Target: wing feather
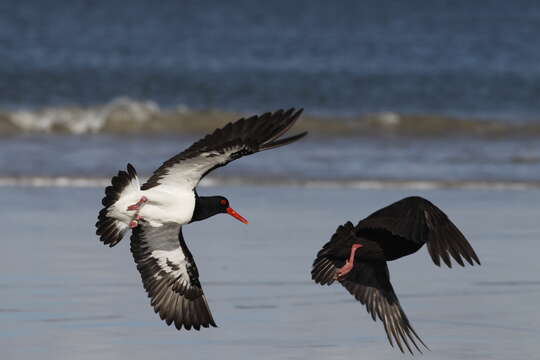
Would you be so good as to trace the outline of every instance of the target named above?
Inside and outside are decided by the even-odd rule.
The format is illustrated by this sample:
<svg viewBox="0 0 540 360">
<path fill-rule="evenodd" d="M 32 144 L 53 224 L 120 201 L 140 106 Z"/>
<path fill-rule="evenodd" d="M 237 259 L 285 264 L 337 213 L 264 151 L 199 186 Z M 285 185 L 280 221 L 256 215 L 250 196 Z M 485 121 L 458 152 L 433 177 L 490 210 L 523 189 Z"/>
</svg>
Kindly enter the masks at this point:
<svg viewBox="0 0 540 360">
<path fill-rule="evenodd" d="M 187 247 L 183 238 L 180 225 L 174 224 L 168 224 L 158 227 L 153 227 L 142 220 L 140 225 L 134 229 L 131 239 L 131 250 L 145 288 L 151 300 L 150 302 L 158 316 L 169 325 L 174 324 L 179 331 L 183 326 L 187 331 L 192 327 L 198 330 L 202 327 L 216 327 L 198 278 L 198 272 L 193 258 Z"/>
<path fill-rule="evenodd" d="M 369 262 L 360 262 L 356 263 L 353 269 L 340 283 L 360 302 L 366 306 L 366 309 L 375 322 L 377 318 L 383 323 L 389 342 L 393 346 L 392 338 L 402 352 L 407 350 L 412 354 L 414 354 L 411 344 L 418 352 L 422 352 L 416 341 L 423 345 L 425 348 L 429 349 L 414 330 L 402 308 L 390 282 L 388 268 L 385 261 L 371 261 Z"/>
<path fill-rule="evenodd" d="M 395 343 L 402 352 L 408 350 L 412 355 L 413 351 L 411 344 L 417 351 L 422 352 L 417 343 L 418 342 L 427 348 L 412 327 L 400 305 L 397 297 L 390 282 L 389 272 L 386 261 L 356 261 L 351 272 L 339 281 L 357 300 L 366 306 L 366 310 L 374 321 L 378 319 L 383 323 L 387 338 L 392 347 Z M 329 285 L 334 282 L 339 268 L 343 265 L 352 245 L 356 238 L 354 226 L 348 221 L 346 224 L 339 226 L 335 233 L 319 252 L 313 264 L 311 274 L 314 281 L 322 285 Z"/>
<path fill-rule="evenodd" d="M 303 111 L 292 108 L 286 111 L 280 110 L 273 113 L 266 113 L 262 115 L 243 118 L 228 124 L 201 139 L 182 152 L 164 162 L 141 188 L 145 190 L 160 185 L 165 185 L 181 187 L 191 190 L 195 188 L 203 177 L 213 170 L 243 156 L 291 143 L 305 136 L 307 131 L 287 138 L 277 140 L 293 126 Z"/>
<path fill-rule="evenodd" d="M 442 210 L 426 199 L 419 197 L 408 197 L 379 210 L 359 222 L 356 228 L 358 233 L 368 236 L 371 231 L 380 230 L 391 233 L 394 238 L 391 245 L 398 253 L 395 258 L 406 255 L 415 251 L 424 244 L 427 244 L 429 254 L 436 265 L 440 266 L 442 260 L 448 267 L 452 267 L 451 257 L 460 265 L 464 266 L 463 258 L 472 266 L 475 262 L 480 266 L 480 261 L 470 244 L 460 230 L 456 227 Z M 406 241 L 410 243 L 408 247 L 402 244 L 403 248 L 398 250 L 396 240 Z"/>
</svg>

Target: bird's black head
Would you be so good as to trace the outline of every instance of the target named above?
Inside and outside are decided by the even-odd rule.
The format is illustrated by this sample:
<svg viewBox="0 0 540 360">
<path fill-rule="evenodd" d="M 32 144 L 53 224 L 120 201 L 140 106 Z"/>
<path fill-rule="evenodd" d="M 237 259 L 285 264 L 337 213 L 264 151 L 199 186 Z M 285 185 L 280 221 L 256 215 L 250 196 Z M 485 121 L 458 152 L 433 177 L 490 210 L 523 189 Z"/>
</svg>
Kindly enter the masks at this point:
<svg viewBox="0 0 540 360">
<path fill-rule="evenodd" d="M 221 213 L 227 213 L 242 222 L 248 224 L 249 222 L 230 207 L 228 199 L 222 196 L 214 196 L 206 197 L 196 196 L 195 208 L 191 222 L 199 221 L 215 215 Z"/>
</svg>

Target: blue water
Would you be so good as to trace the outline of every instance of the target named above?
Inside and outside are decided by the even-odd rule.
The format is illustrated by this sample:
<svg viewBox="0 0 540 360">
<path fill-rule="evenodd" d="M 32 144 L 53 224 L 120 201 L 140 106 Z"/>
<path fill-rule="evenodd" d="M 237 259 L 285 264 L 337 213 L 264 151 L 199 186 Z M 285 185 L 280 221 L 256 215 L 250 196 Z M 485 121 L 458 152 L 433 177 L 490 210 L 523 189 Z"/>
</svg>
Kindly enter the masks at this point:
<svg viewBox="0 0 540 360">
<path fill-rule="evenodd" d="M 466 138 L 428 138 L 424 139 L 391 137 L 373 138 L 362 137 L 333 139 L 308 136 L 303 140 L 285 147 L 245 157 L 211 173 L 211 177 L 257 182 L 281 183 L 289 181 L 324 180 L 343 185 L 348 181 L 367 180 L 424 180 L 437 182 L 439 186 L 449 185 L 456 186 L 467 180 L 494 182 L 521 182 L 540 186 L 540 138 L 510 141 L 489 139 L 472 141 Z M 149 176 L 160 164 L 197 140 L 198 136 L 112 136 L 108 135 L 80 136 L 39 135 L 35 136 L 18 136 L 0 140 L 0 177 L 18 177 L 25 178 L 37 176 L 88 178 L 102 178 L 109 182 L 109 178 L 125 167 L 129 161 L 143 177 Z"/>
<path fill-rule="evenodd" d="M 235 1 L 158 1 L 121 0 L 104 2 L 54 0 L 50 1 L 0 2 L 0 107 L 12 108 L 73 104 L 101 104 L 123 95 L 138 99 L 151 99 L 164 106 L 184 105 L 194 108 L 215 108 L 241 111 L 262 110 L 288 106 L 303 106 L 313 113 L 338 114 L 364 113 L 387 110 L 410 113 L 428 113 L 498 117 L 513 121 L 538 118 L 540 105 L 540 49 L 536 41 L 540 35 L 540 5 L 535 1 L 408 1 L 398 2 L 372 0 L 331 2 L 323 1 L 279 1 L 263 2 Z"/>
<path fill-rule="evenodd" d="M 270 2 L 212 1 L 158 1 L 122 0 L 103 2 L 54 0 L 48 1 L 0 2 L 0 176 L 57 176 L 108 177 L 131 160 L 145 176 L 170 156 L 182 150 L 202 134 L 183 134 L 176 122 L 199 121 L 204 114 L 189 120 L 182 119 L 182 110 L 214 109 L 216 127 L 224 124 L 227 110 L 248 115 L 290 106 L 305 108 L 306 115 L 323 115 L 325 122 L 340 121 L 341 136 L 348 121 L 366 121 L 354 116 L 345 120 L 344 115 L 384 112 L 432 114 L 426 120 L 404 120 L 398 128 L 384 124 L 379 132 L 356 131 L 353 138 L 324 138 L 325 129 L 313 122 L 302 123 L 312 134 L 303 142 L 267 155 L 239 161 L 221 172 L 223 176 L 293 179 L 376 179 L 456 181 L 477 180 L 538 182 L 540 158 L 540 49 L 536 41 L 540 36 L 540 4 L 534 1 L 412 1 L 402 2 L 380 1 L 274 1 Z M 486 121 L 477 127 L 479 118 L 500 120 L 504 125 Z M 459 116 L 461 123 L 452 118 L 440 121 L 439 115 Z M 153 124 L 163 132 L 148 137 Z M 131 134 L 114 138 L 106 132 Z M 461 129 L 446 136 L 452 125 Z M 58 132 L 83 136 L 57 136 Z M 54 106 L 48 113 L 39 108 Z"/>
</svg>

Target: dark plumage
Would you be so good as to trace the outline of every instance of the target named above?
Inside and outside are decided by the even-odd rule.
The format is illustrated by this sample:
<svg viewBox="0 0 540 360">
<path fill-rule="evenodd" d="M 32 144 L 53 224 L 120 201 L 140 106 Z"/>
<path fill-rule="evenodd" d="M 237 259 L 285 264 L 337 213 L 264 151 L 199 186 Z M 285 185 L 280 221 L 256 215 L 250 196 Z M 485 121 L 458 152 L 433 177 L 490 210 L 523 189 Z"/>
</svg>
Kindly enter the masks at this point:
<svg viewBox="0 0 540 360">
<path fill-rule="evenodd" d="M 127 164 L 127 171 L 119 171 L 118 174 L 111 179 L 111 185 L 105 188 L 105 196 L 102 200 L 102 205 L 104 206 L 99 213 L 98 220 L 95 225 L 96 227 L 96 233 L 104 244 L 113 247 L 121 240 L 128 227 L 115 219 L 107 216 L 110 207 L 117 202 L 120 197 L 122 192 L 126 189 L 137 176 L 135 169 L 131 164 Z"/>
<path fill-rule="evenodd" d="M 313 281 L 322 285 L 331 285 L 336 279 L 359 301 L 364 304 L 374 320 L 378 318 L 382 321 L 390 344 L 396 343 L 403 353 L 405 346 L 409 352 L 413 353 L 411 345 L 421 352 L 419 344 L 427 347 L 415 332 L 406 316 L 392 287 L 386 262 L 417 252 L 425 243 L 435 265 L 440 266 L 440 258 L 448 267 L 452 267 L 450 256 L 461 266 L 465 265 L 463 260 L 472 265 L 481 263 L 476 254 L 464 236 L 440 209 L 427 200 L 420 197 L 408 197 L 381 209 L 362 220 L 355 227 L 350 221 L 338 227 L 331 239 L 318 253 L 311 271 Z M 353 245 L 357 247 L 350 272 L 340 273 L 349 261 Z"/>
</svg>

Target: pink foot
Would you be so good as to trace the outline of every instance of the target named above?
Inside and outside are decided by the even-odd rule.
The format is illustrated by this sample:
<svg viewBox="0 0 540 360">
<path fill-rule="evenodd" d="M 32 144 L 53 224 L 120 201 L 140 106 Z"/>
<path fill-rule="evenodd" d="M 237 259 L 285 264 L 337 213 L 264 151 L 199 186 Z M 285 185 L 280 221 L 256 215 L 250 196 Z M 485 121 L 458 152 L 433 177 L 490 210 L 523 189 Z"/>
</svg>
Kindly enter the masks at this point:
<svg viewBox="0 0 540 360">
<path fill-rule="evenodd" d="M 133 229 L 139 225 L 139 220 L 143 220 L 145 219 L 141 216 L 137 214 L 131 222 L 130 220 L 129 227 Z"/>
<path fill-rule="evenodd" d="M 146 196 L 142 196 L 138 202 L 127 207 L 128 212 L 129 211 L 133 211 L 138 210 L 141 208 L 141 205 L 145 204 L 148 200 Z"/>
<path fill-rule="evenodd" d="M 341 280 L 351 271 L 354 266 L 354 262 L 355 254 L 358 249 L 364 245 L 358 244 L 353 244 L 351 248 L 351 251 L 349 259 L 347 259 L 345 265 L 339 269 L 338 270 L 335 276 L 335 280 Z"/>
<path fill-rule="evenodd" d="M 347 260 L 344 266 L 338 269 L 337 274 L 336 272 L 335 280 L 340 280 L 344 278 L 352 269 L 353 268 L 353 264 Z"/>
</svg>

